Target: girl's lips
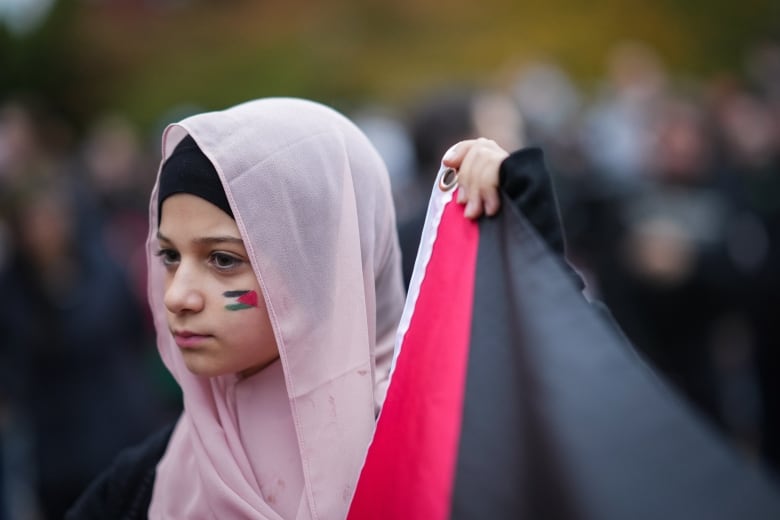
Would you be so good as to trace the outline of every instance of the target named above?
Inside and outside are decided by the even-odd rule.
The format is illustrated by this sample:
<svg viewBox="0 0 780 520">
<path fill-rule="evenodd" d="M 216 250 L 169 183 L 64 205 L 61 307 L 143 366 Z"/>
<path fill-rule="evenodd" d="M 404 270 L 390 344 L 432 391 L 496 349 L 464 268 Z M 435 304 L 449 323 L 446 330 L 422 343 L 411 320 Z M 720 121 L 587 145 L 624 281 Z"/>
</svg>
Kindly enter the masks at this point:
<svg viewBox="0 0 780 520">
<path fill-rule="evenodd" d="M 194 333 L 187 331 L 174 331 L 173 336 L 176 343 L 179 347 L 188 349 L 192 348 L 196 348 L 200 346 L 212 336 L 208 335 L 203 335 Z"/>
</svg>

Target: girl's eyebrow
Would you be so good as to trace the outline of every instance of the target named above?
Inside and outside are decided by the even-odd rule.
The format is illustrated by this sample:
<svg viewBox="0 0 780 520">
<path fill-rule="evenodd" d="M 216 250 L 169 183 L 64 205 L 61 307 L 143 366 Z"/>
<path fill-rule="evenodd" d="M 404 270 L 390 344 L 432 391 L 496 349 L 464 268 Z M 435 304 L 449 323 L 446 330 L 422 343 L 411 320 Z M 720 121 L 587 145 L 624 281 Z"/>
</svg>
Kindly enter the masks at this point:
<svg viewBox="0 0 780 520">
<path fill-rule="evenodd" d="M 243 245 L 243 239 L 231 236 L 215 236 L 213 237 L 198 237 L 192 241 L 198 244 L 233 243 Z M 158 230 L 157 233 L 157 238 L 161 241 L 172 243 L 170 239 L 165 236 Z"/>
<path fill-rule="evenodd" d="M 230 236 L 217 236 L 213 237 L 200 237 L 193 240 L 193 242 L 200 244 L 205 244 L 226 243 L 233 243 L 243 245 L 243 241 L 242 239 Z"/>
</svg>

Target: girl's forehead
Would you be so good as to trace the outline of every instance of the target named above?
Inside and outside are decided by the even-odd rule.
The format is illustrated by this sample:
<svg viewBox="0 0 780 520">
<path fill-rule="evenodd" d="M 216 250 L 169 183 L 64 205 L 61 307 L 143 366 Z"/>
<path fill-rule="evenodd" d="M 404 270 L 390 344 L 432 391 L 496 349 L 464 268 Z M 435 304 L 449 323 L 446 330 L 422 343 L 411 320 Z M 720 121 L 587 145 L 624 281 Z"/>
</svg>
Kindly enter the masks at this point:
<svg viewBox="0 0 780 520">
<path fill-rule="evenodd" d="M 187 235 L 196 238 L 201 236 L 206 237 L 212 236 L 236 239 L 240 241 L 241 236 L 235 221 L 221 209 L 213 204 L 199 197 L 186 193 L 180 193 L 168 197 L 162 205 L 158 229 L 160 234 L 167 238 L 172 238 L 176 235 Z"/>
</svg>

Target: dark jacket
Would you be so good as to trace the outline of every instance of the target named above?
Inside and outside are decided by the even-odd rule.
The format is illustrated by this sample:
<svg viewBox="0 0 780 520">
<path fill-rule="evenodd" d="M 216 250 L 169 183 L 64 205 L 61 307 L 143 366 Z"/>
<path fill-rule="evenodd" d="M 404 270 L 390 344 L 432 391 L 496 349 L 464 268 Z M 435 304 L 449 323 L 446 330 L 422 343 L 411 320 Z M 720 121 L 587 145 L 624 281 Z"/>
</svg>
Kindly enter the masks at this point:
<svg viewBox="0 0 780 520">
<path fill-rule="evenodd" d="M 133 520 L 146 518 L 151 500 L 157 465 L 165 451 L 173 430 L 173 424 L 164 428 L 150 437 L 141 444 L 123 451 L 109 468 L 102 473 L 87 489 L 66 515 L 65 520 L 98 519 Z"/>
</svg>

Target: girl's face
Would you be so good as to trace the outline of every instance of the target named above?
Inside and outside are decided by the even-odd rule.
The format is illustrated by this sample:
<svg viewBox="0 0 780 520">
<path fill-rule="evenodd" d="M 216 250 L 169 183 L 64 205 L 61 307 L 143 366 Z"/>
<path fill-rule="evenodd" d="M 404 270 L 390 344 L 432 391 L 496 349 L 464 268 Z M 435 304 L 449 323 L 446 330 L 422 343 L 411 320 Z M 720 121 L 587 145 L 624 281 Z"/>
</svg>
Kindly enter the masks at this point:
<svg viewBox="0 0 780 520">
<path fill-rule="evenodd" d="M 257 372 L 278 358 L 278 350 L 261 290 L 253 271 L 235 221 L 216 206 L 194 195 L 181 193 L 170 196 L 163 202 L 158 236 L 160 244 L 159 258 L 167 270 L 164 296 L 168 325 L 189 370 L 196 374 L 210 377 L 232 373 L 245 377 Z"/>
</svg>

